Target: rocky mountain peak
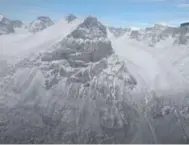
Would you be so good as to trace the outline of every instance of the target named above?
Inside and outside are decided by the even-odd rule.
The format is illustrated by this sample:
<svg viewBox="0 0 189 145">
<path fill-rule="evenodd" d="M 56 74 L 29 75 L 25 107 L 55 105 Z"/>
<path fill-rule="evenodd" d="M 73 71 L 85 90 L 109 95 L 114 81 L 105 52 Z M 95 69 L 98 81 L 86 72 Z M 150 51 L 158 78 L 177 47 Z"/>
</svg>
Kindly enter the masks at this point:
<svg viewBox="0 0 189 145">
<path fill-rule="evenodd" d="M 49 26 L 54 24 L 54 23 L 49 17 L 45 16 L 40 16 L 36 19 L 39 20 L 45 23 L 48 23 Z"/>
<path fill-rule="evenodd" d="M 78 62 L 83 62 L 85 65 L 90 62 L 97 62 L 111 54 L 113 51 L 111 44 L 107 37 L 106 27 L 99 22 L 95 17 L 87 17 L 81 24 L 66 37 L 61 41 L 57 44 L 55 45 L 54 50 L 50 55 L 46 55 L 43 59 L 44 60 L 50 61 L 55 60 L 60 60 L 65 59 L 75 65 L 77 61 Z"/>
<path fill-rule="evenodd" d="M 5 17 L 6 16 L 0 15 L 0 35 L 12 33 L 14 32 L 14 27 L 13 29 L 12 21 Z"/>
<path fill-rule="evenodd" d="M 74 38 L 91 39 L 107 38 L 107 33 L 106 28 L 102 23 L 98 21 L 96 17 L 88 16 L 90 17 L 88 17 L 69 35 L 70 36 Z"/>
<path fill-rule="evenodd" d="M 33 33 L 38 32 L 45 29 L 50 26 L 54 24 L 54 23 L 49 17 L 45 16 L 39 16 L 37 19 L 30 23 L 29 28 L 28 28 L 30 32 L 35 32 Z"/>
<path fill-rule="evenodd" d="M 6 24 L 10 24 L 11 22 L 11 20 L 10 20 L 3 15 L 0 15 L 0 22 Z"/>
<path fill-rule="evenodd" d="M 78 18 L 74 15 L 72 14 L 68 14 L 70 15 L 66 16 L 66 19 L 68 22 L 69 23 L 75 20 L 76 19 Z"/>
<path fill-rule="evenodd" d="M 101 27 L 104 27 L 98 20 L 96 17 L 92 16 L 88 16 L 80 26 L 81 27 L 90 28 L 88 29 L 96 27 L 98 28 Z"/>
<path fill-rule="evenodd" d="M 14 28 L 21 28 L 23 26 L 23 22 L 19 20 L 12 20 L 12 24 Z"/>
</svg>

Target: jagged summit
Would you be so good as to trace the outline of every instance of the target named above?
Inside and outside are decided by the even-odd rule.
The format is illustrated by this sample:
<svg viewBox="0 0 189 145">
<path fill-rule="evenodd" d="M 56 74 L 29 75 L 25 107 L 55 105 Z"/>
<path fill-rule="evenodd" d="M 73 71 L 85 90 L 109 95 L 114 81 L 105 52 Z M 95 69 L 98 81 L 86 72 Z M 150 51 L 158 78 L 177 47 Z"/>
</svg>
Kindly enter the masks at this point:
<svg viewBox="0 0 189 145">
<path fill-rule="evenodd" d="M 75 20 L 76 19 L 78 18 L 74 15 L 72 14 L 68 14 L 70 15 L 66 16 L 66 19 L 68 22 L 69 23 Z"/>
<path fill-rule="evenodd" d="M 34 32 L 32 33 L 38 32 L 45 29 L 46 28 L 54 24 L 54 23 L 49 17 L 45 16 L 39 16 L 37 19 L 30 23 L 29 28 L 28 28 L 30 32 Z"/>
<path fill-rule="evenodd" d="M 91 39 L 100 38 L 105 38 L 107 37 L 107 33 L 106 28 L 102 23 L 98 21 L 96 17 L 95 17 L 90 16 L 86 18 L 83 22 L 84 23 L 82 23 L 68 36 L 72 36 L 74 38 Z"/>
<path fill-rule="evenodd" d="M 61 41 L 59 43 L 55 45 L 54 50 L 54 51 L 49 54 L 44 56 L 43 60 L 49 61 L 56 60 L 60 60 L 64 59 L 71 60 L 75 63 L 78 61 L 82 61 L 85 64 L 91 62 L 96 62 L 110 55 L 113 51 L 113 49 L 110 42 L 107 37 L 106 27 L 100 23 L 97 19 L 97 18 L 93 17 L 89 16 L 91 17 L 88 17 L 74 30 L 66 37 Z"/>
<path fill-rule="evenodd" d="M 106 27 L 99 21 L 98 20 L 96 17 L 92 16 L 88 16 L 84 21 L 81 25 L 80 23 L 80 27 L 91 29 L 93 29 L 97 28 L 105 32 Z"/>
<path fill-rule="evenodd" d="M 49 17 L 45 16 L 40 16 L 36 19 L 48 24 L 49 26 L 54 24 L 54 23 Z"/>
</svg>

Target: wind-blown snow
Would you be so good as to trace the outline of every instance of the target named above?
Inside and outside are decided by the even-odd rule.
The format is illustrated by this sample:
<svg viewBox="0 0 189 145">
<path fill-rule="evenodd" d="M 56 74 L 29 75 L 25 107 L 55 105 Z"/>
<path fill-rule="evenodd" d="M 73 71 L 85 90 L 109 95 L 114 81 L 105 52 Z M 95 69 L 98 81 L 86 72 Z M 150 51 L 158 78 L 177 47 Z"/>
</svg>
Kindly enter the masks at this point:
<svg viewBox="0 0 189 145">
<path fill-rule="evenodd" d="M 125 37 L 124 36 L 119 39 L 109 38 L 111 39 L 113 48 L 114 48 L 116 53 L 128 63 L 131 62 L 138 68 L 137 72 L 139 72 L 139 73 L 149 85 L 150 86 L 152 86 L 152 82 L 153 82 L 156 76 L 159 71 L 159 66 L 158 68 L 157 62 L 148 52 L 141 49 L 139 49 L 146 46 L 135 43 L 135 41 L 130 41 Z"/>
<path fill-rule="evenodd" d="M 46 49 L 51 48 L 53 44 L 61 39 L 68 34 L 80 24 L 83 20 L 80 20 L 78 19 L 71 23 L 68 23 L 65 19 L 58 21 L 57 23 L 50 27 L 44 30 L 34 34 L 28 32 L 24 32 L 26 31 L 22 29 L 18 30 L 18 33 L 7 35 L 0 36 L 1 41 L 0 42 L 0 49 L 1 53 L 0 55 L 2 55 L 5 57 L 9 57 L 16 56 L 17 58 L 21 58 L 26 57 L 26 55 L 34 53 L 38 53 L 43 50 Z"/>
<path fill-rule="evenodd" d="M 160 93 L 163 91 L 165 91 L 173 94 L 176 93 L 182 92 L 187 90 L 187 83 L 186 79 L 188 75 L 184 76 L 183 72 L 187 72 L 186 69 L 184 70 L 186 71 L 179 71 L 179 68 L 174 65 L 173 66 L 173 62 L 179 59 L 183 60 L 183 56 L 179 54 L 185 54 L 186 58 L 188 53 L 186 49 L 186 48 L 181 50 L 181 48 L 177 46 L 173 46 L 169 45 L 172 44 L 174 40 L 173 38 L 169 38 L 156 45 L 155 47 L 149 47 L 148 45 L 149 41 L 143 41 L 143 42 L 135 40 L 129 38 L 128 35 L 124 35 L 124 36 L 119 38 L 115 38 L 114 36 L 109 33 L 109 38 L 111 39 L 112 45 L 116 53 L 117 54 L 126 62 L 130 71 L 133 76 L 139 80 L 143 79 L 143 83 L 139 86 L 141 87 L 147 85 L 150 90 L 151 88 L 151 91 L 155 91 Z M 168 27 L 166 26 L 155 25 L 156 29 L 157 28 L 165 29 L 162 27 Z M 176 88 L 173 91 L 172 88 Z M 186 67 L 182 67 L 182 68 L 186 68 Z M 161 95 L 163 94 L 158 94 Z"/>
</svg>

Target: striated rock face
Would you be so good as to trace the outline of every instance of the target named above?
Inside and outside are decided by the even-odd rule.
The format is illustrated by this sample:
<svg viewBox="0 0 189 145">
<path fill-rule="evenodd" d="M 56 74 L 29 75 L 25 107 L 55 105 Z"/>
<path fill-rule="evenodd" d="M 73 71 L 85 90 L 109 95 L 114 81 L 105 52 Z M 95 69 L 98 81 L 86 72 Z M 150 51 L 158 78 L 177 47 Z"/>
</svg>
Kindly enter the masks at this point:
<svg viewBox="0 0 189 145">
<path fill-rule="evenodd" d="M 38 32 L 45 29 L 50 26 L 54 24 L 54 23 L 49 17 L 43 16 L 41 16 L 39 17 L 31 23 L 30 24 L 28 28 L 30 32 L 34 32 L 32 33 Z"/>
<path fill-rule="evenodd" d="M 14 30 L 11 20 L 8 19 L 2 15 L 0 15 L 0 35 L 12 33 L 14 33 Z"/>
<path fill-rule="evenodd" d="M 22 21 L 18 20 L 12 20 L 12 24 L 14 28 L 21 28 L 23 25 Z"/>
<path fill-rule="evenodd" d="M 4 130 L 0 134 L 0 142 L 7 143 L 95 143 L 130 143 L 138 128 L 137 118 L 140 117 L 136 109 L 134 109 L 133 104 L 129 101 L 130 97 L 129 93 L 134 89 L 137 83 L 127 69 L 125 62 L 123 62 L 115 55 L 110 42 L 107 37 L 106 27 L 101 24 L 95 17 L 87 17 L 78 27 L 61 41 L 54 45 L 51 50 L 33 58 L 24 60 L 17 64 L 10 75 L 6 80 L 2 82 L 1 92 L 3 97 L 0 103 L 4 104 L 0 112 L 0 124 L 0 130 Z"/>
</svg>

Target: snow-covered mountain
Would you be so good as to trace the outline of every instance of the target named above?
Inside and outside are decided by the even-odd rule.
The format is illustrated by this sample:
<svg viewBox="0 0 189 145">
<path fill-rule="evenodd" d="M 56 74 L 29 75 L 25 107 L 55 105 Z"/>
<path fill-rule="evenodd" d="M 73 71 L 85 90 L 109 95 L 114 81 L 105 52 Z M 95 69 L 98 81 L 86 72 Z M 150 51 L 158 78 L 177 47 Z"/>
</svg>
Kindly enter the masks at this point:
<svg viewBox="0 0 189 145">
<path fill-rule="evenodd" d="M 15 108 L 14 111 L 8 115 L 1 114 L 1 118 L 13 122 L 2 127 L 7 131 L 1 134 L 2 141 L 5 141 L 5 137 L 8 135 L 9 140 L 7 140 L 9 143 L 13 141 L 20 142 L 28 142 L 26 138 L 33 136 L 33 142 L 76 142 L 86 143 L 91 142 L 101 142 L 120 138 L 120 142 L 130 142 L 130 137 L 124 137 L 125 132 L 123 128 L 127 128 L 128 133 L 133 134 L 129 125 L 136 123 L 136 118 L 132 118 L 133 121 L 128 124 L 127 119 L 128 115 L 127 112 L 117 113 L 122 108 L 126 107 L 137 116 L 136 111 L 132 110 L 125 96 L 127 94 L 133 89 L 136 84 L 136 82 L 127 69 L 126 64 L 120 60 L 114 52 L 110 42 L 107 37 L 106 27 L 101 24 L 95 17 L 87 17 L 80 25 L 67 36 L 57 43 L 48 51 L 36 56 L 32 59 L 23 60 L 12 69 L 12 74 L 7 78 L 7 82 L 3 81 L 3 85 L 1 88 L 2 102 L 7 107 Z M 14 122 L 20 121 L 20 119 L 13 116 L 17 111 L 21 113 L 21 117 L 26 112 L 20 108 L 27 107 L 35 117 L 30 117 L 31 121 L 36 119 L 40 121 L 38 125 L 45 126 L 38 131 L 30 126 L 24 125 L 27 121 L 23 120 L 25 123 L 21 125 L 25 127 L 25 133 L 17 134 L 16 138 L 11 137 L 14 131 L 12 129 L 20 130 L 20 126 L 14 127 Z M 57 130 L 48 140 L 46 135 L 40 135 L 39 132 L 47 132 L 46 128 L 50 128 Z M 111 139 L 111 134 L 108 135 L 109 131 L 120 134 L 122 137 L 116 135 L 114 139 Z M 9 97 L 7 96 L 7 92 L 11 93 Z M 91 135 L 86 138 L 86 133 Z M 60 139 L 58 139 L 60 133 L 62 134 Z M 4 103 L 9 100 L 10 100 L 10 103 Z M 104 132 L 105 133 L 109 136 L 104 136 Z M 35 105 L 35 114 L 33 111 Z M 22 77 L 22 82 L 19 78 Z M 79 133 L 79 136 L 74 136 Z"/>
<path fill-rule="evenodd" d="M 0 37 L 0 114 L 0 134 L 0 142 L 3 143 L 111 143 L 188 143 L 189 138 L 188 117 L 188 86 L 189 72 L 187 67 L 189 63 L 188 54 L 187 31 L 184 29 L 157 24 L 152 27 L 141 30 L 137 30 L 117 28 L 108 28 L 101 23 L 96 17 L 89 16 L 83 20 L 79 18 L 61 20 L 34 35 L 28 32 L 17 32 L 13 35 L 4 35 Z"/>
<path fill-rule="evenodd" d="M 68 22 L 69 23 L 77 19 L 78 18 L 74 15 L 72 14 L 68 14 L 70 15 L 66 16 L 66 19 Z"/>
<path fill-rule="evenodd" d="M 12 24 L 14 28 L 21 28 L 23 26 L 23 22 L 19 20 L 12 20 Z"/>
<path fill-rule="evenodd" d="M 0 16 L 0 35 L 12 33 L 14 33 L 14 30 L 11 20 L 7 19 L 5 16 L 1 15 Z"/>
<path fill-rule="evenodd" d="M 53 25 L 54 23 L 49 17 L 45 16 L 41 16 L 37 18 L 37 19 L 30 23 L 29 27 L 28 28 L 29 31 L 34 33 L 37 32 L 38 32 L 47 28 L 48 27 Z"/>
</svg>

